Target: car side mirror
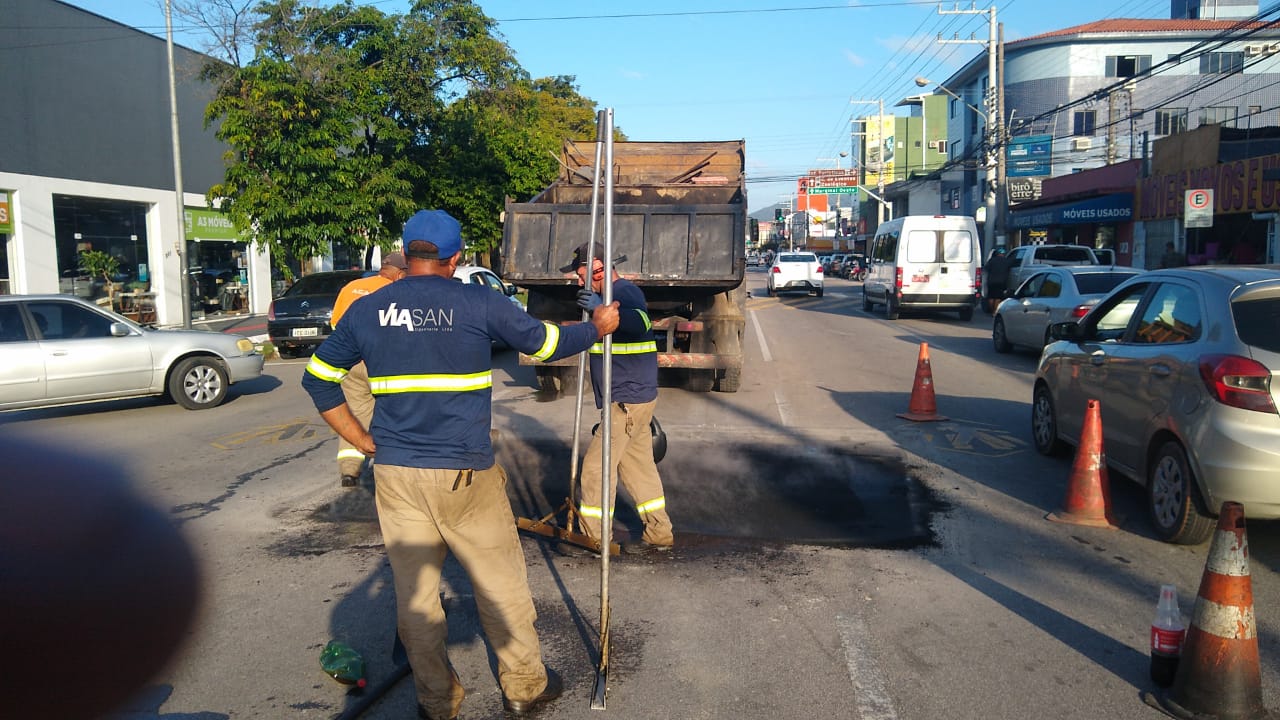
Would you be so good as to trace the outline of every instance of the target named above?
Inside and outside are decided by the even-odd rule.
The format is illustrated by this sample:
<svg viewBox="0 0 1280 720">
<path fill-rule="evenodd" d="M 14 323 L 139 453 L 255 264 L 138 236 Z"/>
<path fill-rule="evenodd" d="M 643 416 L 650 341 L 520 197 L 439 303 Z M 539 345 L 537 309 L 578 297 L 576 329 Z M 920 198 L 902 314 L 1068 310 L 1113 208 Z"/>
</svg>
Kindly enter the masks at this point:
<svg viewBox="0 0 1280 720">
<path fill-rule="evenodd" d="M 1084 334 L 1077 321 L 1065 321 L 1051 324 L 1048 329 L 1048 333 L 1051 340 L 1063 340 L 1073 342 L 1078 342 L 1083 339 Z"/>
<path fill-rule="evenodd" d="M 110 324 L 109 329 L 110 335 L 114 337 L 122 337 L 130 335 L 132 331 L 126 323 L 114 322 Z"/>
<path fill-rule="evenodd" d="M 510 297 L 518 294 L 519 290 L 517 286 L 510 284 L 504 283 L 503 285 L 506 295 Z"/>
</svg>

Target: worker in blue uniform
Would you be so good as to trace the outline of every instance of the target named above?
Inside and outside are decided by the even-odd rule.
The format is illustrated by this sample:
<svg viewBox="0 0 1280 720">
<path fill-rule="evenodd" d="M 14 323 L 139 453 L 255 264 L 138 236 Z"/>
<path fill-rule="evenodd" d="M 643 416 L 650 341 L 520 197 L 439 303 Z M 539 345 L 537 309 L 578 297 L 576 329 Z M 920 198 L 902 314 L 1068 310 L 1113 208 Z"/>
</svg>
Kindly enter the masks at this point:
<svg viewBox="0 0 1280 720">
<path fill-rule="evenodd" d="M 613 337 L 610 412 L 610 457 L 611 465 L 609 513 L 611 523 L 619 481 L 634 502 L 643 524 L 641 541 L 622 545 L 626 552 L 668 551 L 672 548 L 674 540 L 671 520 L 667 512 L 665 495 L 654 457 L 650 424 L 657 402 L 657 349 L 643 291 L 613 270 L 612 275 L 612 298 L 619 306 L 619 326 Z M 583 532 L 598 542 L 602 536 L 602 436 L 595 432 L 583 460 L 579 512 L 584 522 Z M 584 310 L 593 311 L 600 306 L 605 274 L 603 247 L 597 242 L 592 252 L 585 243 L 577 248 L 571 261 L 560 271 L 576 273 L 582 289 L 578 293 L 578 303 Z M 603 409 L 603 343 L 595 343 L 590 350 L 590 372 L 597 409 Z"/>
<path fill-rule="evenodd" d="M 418 211 L 404 226 L 403 241 L 409 268 L 407 277 L 351 305 L 344 320 L 314 353 L 301 382 L 322 416 L 336 432 L 367 455 L 375 456 L 376 506 L 395 582 L 399 634 L 407 649 L 416 684 L 420 718 L 455 718 L 465 692 L 446 655 L 446 622 L 438 591 L 445 556 L 452 552 L 470 577 L 482 626 L 496 659 L 506 710 L 522 716 L 561 694 L 562 680 L 543 663 L 522 550 L 506 490 L 506 472 L 496 464 L 490 438 L 492 377 L 491 346 L 494 339 L 545 362 L 583 352 L 618 326 L 617 303 L 595 309 L 589 322 L 561 326 L 536 320 L 487 287 L 456 282 L 452 277 L 461 256 L 460 224 L 443 211 Z M 376 405 L 370 428 L 362 427 L 345 402 L 340 383 L 349 369 L 363 360 Z"/>
</svg>

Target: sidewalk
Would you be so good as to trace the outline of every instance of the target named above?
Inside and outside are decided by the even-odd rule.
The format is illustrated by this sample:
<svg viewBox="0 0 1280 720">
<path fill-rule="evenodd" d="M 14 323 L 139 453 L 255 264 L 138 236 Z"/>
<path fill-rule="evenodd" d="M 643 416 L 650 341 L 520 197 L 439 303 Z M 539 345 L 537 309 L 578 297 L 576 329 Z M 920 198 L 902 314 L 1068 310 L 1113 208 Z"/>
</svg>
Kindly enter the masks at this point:
<svg viewBox="0 0 1280 720">
<path fill-rule="evenodd" d="M 193 329 L 202 329 L 225 333 L 242 335 L 251 339 L 256 343 L 260 343 L 269 339 L 267 332 L 267 317 L 264 313 L 259 315 L 240 315 L 209 318 L 191 321 Z"/>
</svg>

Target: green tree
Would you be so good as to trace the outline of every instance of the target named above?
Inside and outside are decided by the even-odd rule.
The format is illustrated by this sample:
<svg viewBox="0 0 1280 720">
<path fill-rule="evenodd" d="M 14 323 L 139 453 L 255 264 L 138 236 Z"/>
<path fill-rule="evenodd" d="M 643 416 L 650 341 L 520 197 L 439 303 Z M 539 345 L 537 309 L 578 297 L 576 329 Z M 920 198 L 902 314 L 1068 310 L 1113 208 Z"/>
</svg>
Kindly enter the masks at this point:
<svg viewBox="0 0 1280 720">
<path fill-rule="evenodd" d="M 218 123 L 217 136 L 230 146 L 225 179 L 208 192 L 211 205 L 220 205 L 237 227 L 268 248 L 281 268 L 287 253 L 302 258 L 326 254 L 334 241 L 360 248 L 387 247 L 397 241 L 403 221 L 428 198 L 439 179 L 426 173 L 421 162 L 453 100 L 470 90 L 503 85 L 520 76 L 508 47 L 493 35 L 493 22 L 469 0 L 417 0 L 406 15 L 386 15 L 374 8 L 346 2 L 327 8 L 310 8 L 294 0 L 278 0 L 257 6 L 256 57 L 242 68 L 227 68 L 215 98 L 206 111 L 206 123 Z"/>
<path fill-rule="evenodd" d="M 558 176 L 560 148 L 566 139 L 595 140 L 596 111 L 594 102 L 579 93 L 571 76 L 558 76 L 531 80 L 524 77 L 500 87 L 477 87 L 446 109 L 434 131 L 437 141 L 425 147 L 421 161 L 431 179 L 425 197 L 428 205 L 445 208 L 458 217 L 466 231 L 469 249 L 482 254 L 497 248 L 502 238 L 501 215 L 507 197 L 523 202 L 550 184 Z M 615 133 L 616 139 L 626 139 L 620 131 Z"/>
</svg>

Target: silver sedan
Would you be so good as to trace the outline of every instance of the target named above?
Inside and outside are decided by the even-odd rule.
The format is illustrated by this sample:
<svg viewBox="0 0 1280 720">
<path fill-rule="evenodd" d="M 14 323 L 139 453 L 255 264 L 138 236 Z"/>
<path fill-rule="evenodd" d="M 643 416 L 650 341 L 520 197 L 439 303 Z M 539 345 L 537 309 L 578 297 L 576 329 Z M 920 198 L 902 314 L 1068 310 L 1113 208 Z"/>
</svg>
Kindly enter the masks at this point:
<svg viewBox="0 0 1280 720">
<path fill-rule="evenodd" d="M 166 395 L 187 409 L 206 409 L 222 404 L 232 383 L 259 377 L 265 360 L 248 338 L 214 332 L 149 329 L 77 297 L 62 295 L 0 296 L 0 354 L 6 361 L 0 364 L 0 410 L 40 407 L 128 397 Z"/>
<path fill-rule="evenodd" d="M 1118 285 L 1143 271 L 1136 268 L 1091 265 L 1087 266 L 1058 266 L 1044 269 L 1031 276 L 996 308 L 993 319 L 992 338 L 995 351 L 1006 354 L 1016 346 L 1028 347 L 1038 351 L 1048 344 L 1048 328 L 1053 323 L 1082 318 L 1097 302 Z"/>
<path fill-rule="evenodd" d="M 1215 528 L 1213 519 L 1224 500 L 1242 503 L 1250 519 L 1280 519 L 1280 419 L 1274 373 L 1280 366 L 1280 271 L 1274 267 L 1210 266 L 1149 271 L 1119 286 L 1080 321 L 1055 324 L 1050 330 L 1056 341 L 1045 348 L 1037 369 L 1032 402 L 1032 433 L 1037 451 L 1048 454 L 1078 441 L 1090 398 L 1100 402 L 1104 451 L 1109 466 L 1146 486 L 1149 512 L 1157 535 L 1166 541 L 1191 545 L 1207 539 Z"/>
</svg>

